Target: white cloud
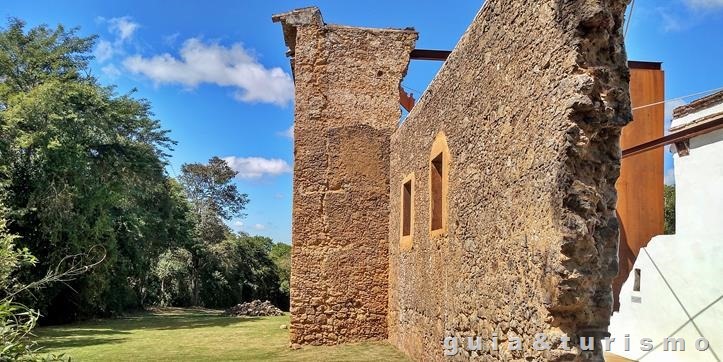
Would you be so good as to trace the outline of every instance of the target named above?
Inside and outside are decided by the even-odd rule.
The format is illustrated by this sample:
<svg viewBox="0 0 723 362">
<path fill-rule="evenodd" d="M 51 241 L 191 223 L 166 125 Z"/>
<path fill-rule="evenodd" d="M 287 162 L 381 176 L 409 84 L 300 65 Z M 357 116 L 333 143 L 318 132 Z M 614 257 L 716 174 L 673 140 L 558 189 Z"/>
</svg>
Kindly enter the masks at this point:
<svg viewBox="0 0 723 362">
<path fill-rule="evenodd" d="M 656 2 L 662 5 L 655 8 L 660 18 L 659 25 L 664 32 L 675 32 L 686 31 L 698 26 L 702 23 L 707 22 L 708 15 L 723 11 L 723 0 L 681 0 L 673 2 Z"/>
<path fill-rule="evenodd" d="M 112 79 L 116 78 L 120 76 L 121 72 L 117 67 L 112 64 L 110 64 L 101 68 L 101 71 L 107 76 Z"/>
<path fill-rule="evenodd" d="M 166 45 L 170 46 L 174 45 L 177 41 L 177 40 L 180 35 L 181 34 L 177 32 L 172 34 L 164 36 L 163 37 L 163 41 Z"/>
<path fill-rule="evenodd" d="M 98 23 L 108 23 L 108 32 L 112 34 L 116 38 L 112 41 L 101 39 L 94 50 L 94 54 L 97 60 L 102 63 L 110 59 L 115 55 L 124 53 L 124 44 L 130 40 L 135 32 L 141 25 L 130 20 L 130 17 L 124 16 L 126 17 L 122 17 L 107 19 L 101 17 L 95 18 Z"/>
<path fill-rule="evenodd" d="M 684 0 L 687 5 L 692 8 L 697 9 L 723 9 L 723 0 Z"/>
<path fill-rule="evenodd" d="M 234 219 L 228 224 L 234 231 L 239 232 L 243 232 L 244 228 L 245 228 L 245 224 L 242 220 L 238 219 Z"/>
<path fill-rule="evenodd" d="M 96 46 L 95 51 L 94 49 L 94 54 L 97 60 L 101 62 L 104 62 L 112 57 L 115 51 L 112 43 L 108 41 L 104 40 L 100 40 Z"/>
<path fill-rule="evenodd" d="M 680 31 L 684 29 L 683 23 L 681 21 L 677 16 L 673 15 L 669 9 L 659 8 L 658 11 L 661 17 L 662 22 L 661 24 L 664 32 L 675 32 Z"/>
<path fill-rule="evenodd" d="M 264 175 L 275 176 L 290 172 L 291 172 L 292 168 L 285 160 L 279 159 L 270 159 L 259 157 L 240 157 L 231 156 L 223 158 L 232 169 L 238 172 L 237 177 L 244 179 L 251 179 L 263 177 Z"/>
<path fill-rule="evenodd" d="M 112 18 L 108 20 L 109 26 L 109 31 L 116 34 L 117 38 L 117 41 L 122 42 L 129 40 L 133 35 L 136 30 L 140 27 L 140 25 L 130 20 L 130 17 L 124 16 L 125 17 Z"/>
<path fill-rule="evenodd" d="M 254 225 L 254 229 L 261 231 L 261 230 L 265 230 L 266 228 L 266 226 L 262 224 L 257 223 L 257 224 Z"/>
<path fill-rule="evenodd" d="M 122 63 L 131 73 L 144 75 L 152 80 L 157 84 L 179 84 L 193 89 L 200 84 L 207 83 L 236 88 L 235 98 L 245 102 L 261 102 L 285 105 L 292 101 L 294 91 L 292 77 L 280 68 L 267 68 L 258 62 L 252 54 L 240 44 L 234 44 L 229 47 L 225 47 L 216 43 L 205 43 L 197 38 L 192 38 L 185 41 L 180 52 L 180 59 L 167 53 L 148 58 L 138 55 L 126 58 Z"/>
<path fill-rule="evenodd" d="M 675 180 L 674 169 L 672 166 L 665 171 L 664 178 L 664 183 L 667 185 L 675 185 Z"/>
<path fill-rule="evenodd" d="M 278 135 L 285 137 L 286 137 L 293 140 L 294 138 L 294 125 L 292 124 L 289 128 L 283 131 L 279 132 L 278 131 Z"/>
</svg>

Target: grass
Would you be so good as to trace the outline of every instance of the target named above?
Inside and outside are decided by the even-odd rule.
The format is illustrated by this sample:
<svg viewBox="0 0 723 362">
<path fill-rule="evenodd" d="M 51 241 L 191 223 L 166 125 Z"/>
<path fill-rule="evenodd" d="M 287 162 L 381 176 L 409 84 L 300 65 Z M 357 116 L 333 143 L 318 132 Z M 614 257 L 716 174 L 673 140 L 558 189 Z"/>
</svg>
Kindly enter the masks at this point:
<svg viewBox="0 0 723 362">
<path fill-rule="evenodd" d="M 305 347 L 299 350 L 290 350 L 289 345 L 288 330 L 279 327 L 289 323 L 289 316 L 248 318 L 226 317 L 214 310 L 165 309 L 116 319 L 97 320 L 61 326 L 41 327 L 35 331 L 43 353 L 65 354 L 75 361 L 135 361 L 139 360 L 208 361 L 249 360 L 298 361 L 407 361 L 404 355 L 385 342 L 372 342 L 323 347 Z"/>
</svg>

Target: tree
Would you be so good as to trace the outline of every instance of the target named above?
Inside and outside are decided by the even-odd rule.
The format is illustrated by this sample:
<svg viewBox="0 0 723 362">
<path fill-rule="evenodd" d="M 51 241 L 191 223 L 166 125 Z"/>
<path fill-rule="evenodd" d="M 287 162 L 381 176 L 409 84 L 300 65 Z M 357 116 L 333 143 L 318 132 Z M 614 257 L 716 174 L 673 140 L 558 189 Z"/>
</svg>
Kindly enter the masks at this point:
<svg viewBox="0 0 723 362">
<path fill-rule="evenodd" d="M 208 261 L 202 271 L 201 276 L 201 298 L 206 306 L 213 307 L 228 307 L 243 301 L 247 301 L 255 299 L 263 299 L 275 302 L 280 299 L 279 275 L 270 254 L 274 243 L 270 238 L 261 236 L 250 236 L 242 233 L 238 234 L 229 233 L 224 241 L 209 247 Z"/>
<path fill-rule="evenodd" d="M 269 256 L 274 244 L 272 239 L 262 236 L 249 236 L 241 233 L 233 242 L 237 244 L 240 250 L 240 256 L 244 263 L 239 263 L 245 277 L 243 281 L 243 292 L 242 299 L 248 300 L 255 299 L 265 299 L 274 300 L 278 298 L 279 290 L 279 279 L 275 265 L 273 261 Z"/>
<path fill-rule="evenodd" d="M 192 256 L 190 252 L 183 248 L 174 248 L 168 250 L 159 256 L 158 261 L 154 268 L 154 273 L 160 281 L 160 291 L 159 289 L 160 299 L 159 304 L 163 306 L 183 304 L 184 296 L 189 295 L 188 290 L 191 284 L 190 279 L 192 260 Z"/>
<path fill-rule="evenodd" d="M 179 180 L 183 187 L 190 203 L 195 225 L 195 231 L 192 243 L 186 248 L 192 253 L 192 305 L 199 305 L 201 301 L 201 272 L 213 258 L 213 253 L 210 247 L 223 241 L 229 233 L 228 227 L 222 221 L 235 217 L 243 216 L 242 212 L 248 202 L 248 196 L 239 192 L 236 186 L 232 182 L 237 173 L 223 160 L 217 157 L 212 157 L 207 164 L 183 164 Z M 214 276 L 221 283 L 219 274 Z"/>
<path fill-rule="evenodd" d="M 0 103 L 10 95 L 29 91 L 37 86 L 50 80 L 67 81 L 74 81 L 88 79 L 86 73 L 88 61 L 92 58 L 90 52 L 94 44 L 95 37 L 77 37 L 77 28 L 67 30 L 62 26 L 57 26 L 54 30 L 42 25 L 25 32 L 25 22 L 19 19 L 10 19 L 6 29 L 0 33 L 0 73 L 5 79 L 0 84 Z"/>
<path fill-rule="evenodd" d="M 19 277 L 26 282 L 39 279 L 40 271 L 58 263 L 66 256 L 78 254 L 100 245 L 107 253 L 106 263 L 70 283 L 71 289 L 64 285 L 54 285 L 45 289 L 34 299 L 26 299 L 51 319 L 70 320 L 88 316 L 113 314 L 127 309 L 142 307 L 148 294 L 148 281 L 152 279 L 151 263 L 172 244 L 183 242 L 185 216 L 178 213 L 178 200 L 173 194 L 173 186 L 165 172 L 167 154 L 175 143 L 154 119 L 149 102 L 133 98 L 131 94 L 117 95 L 112 87 L 101 86 L 90 74 L 87 64 L 95 38 L 78 38 L 75 29 L 38 27 L 25 31 L 23 21 L 11 20 L 6 29 L 0 31 L 0 108 L 0 186 L 7 191 L 2 198 L 9 210 L 10 231 L 20 237 L 20 243 L 38 257 L 41 268 L 21 270 Z"/>
<path fill-rule="evenodd" d="M 249 198 L 232 183 L 236 173 L 221 158 L 213 157 L 205 164 L 185 164 L 177 181 L 166 174 L 168 154 L 176 144 L 153 116 L 149 101 L 134 98 L 133 93 L 117 94 L 113 87 L 100 85 L 91 75 L 88 64 L 95 37 L 78 37 L 76 29 L 37 27 L 27 30 L 21 20 L 12 20 L 0 32 L 0 201 L 8 210 L 0 227 L 0 279 L 12 281 L 12 285 L 32 286 L 48 278 L 42 272 L 71 261 L 71 272 L 78 266 L 75 258 L 93 250 L 103 250 L 103 263 L 94 266 L 90 271 L 34 292 L 34 297 L 18 295 L 19 301 L 45 316 L 47 322 L 63 322 L 89 317 L 112 315 L 151 304 L 227 306 L 248 299 L 288 300 L 287 260 L 283 250 L 270 257 L 275 247 L 271 239 L 232 233 L 224 222 L 234 217 L 241 217 Z M 37 267 L 32 268 L 20 257 L 25 252 L 37 256 Z"/>
<path fill-rule="evenodd" d="M 4 216 L 4 211 L 0 205 L 0 339 L 2 343 L 2 349 L 0 349 L 0 360 L 32 360 L 35 353 L 34 345 L 29 339 L 31 330 L 35 327 L 38 316 L 36 312 L 15 303 L 12 296 L 13 291 L 18 288 L 16 279 L 13 274 L 22 266 L 31 266 L 36 264 L 37 260 L 32 256 L 27 248 L 16 248 L 15 243 L 17 236 L 8 233 Z"/>
<path fill-rule="evenodd" d="M 290 290 L 291 259 L 291 247 L 289 244 L 281 243 L 276 243 L 272 248 L 269 255 L 272 261 L 274 262 L 279 279 L 279 287 L 282 300 L 277 301 L 280 307 L 288 307 L 289 302 Z"/>
<path fill-rule="evenodd" d="M 0 351 L 0 361 L 56 361 L 67 360 L 62 355 L 58 356 L 52 355 L 40 356 L 36 344 L 31 337 L 40 315 L 37 311 L 15 301 L 18 295 L 32 290 L 36 291 L 50 283 L 59 282 L 67 282 L 91 269 L 101 263 L 104 256 L 89 264 L 84 264 L 92 253 L 67 257 L 53 269 L 49 270 L 43 278 L 27 284 L 20 282 L 15 276 L 16 272 L 23 266 L 35 266 L 38 260 L 25 248 L 20 248 L 15 245 L 18 236 L 8 233 L 4 216 L 5 208 L 0 203 L 0 340 L 2 344 Z"/>
<path fill-rule="evenodd" d="M 15 244 L 17 239 L 16 235 L 9 234 L 7 228 L 7 223 L 4 217 L 4 211 L 0 206 L 0 297 L 4 297 L 6 293 L 11 290 L 16 282 L 12 274 L 22 266 L 27 265 L 31 266 L 36 264 L 37 260 L 30 252 L 27 248 L 18 248 Z"/>
<path fill-rule="evenodd" d="M 664 185 L 664 233 L 668 235 L 675 234 L 675 185 Z"/>
<path fill-rule="evenodd" d="M 215 155 L 205 164 L 196 163 L 183 165 L 181 170 L 180 181 L 183 186 L 196 214 L 216 217 L 227 220 L 235 216 L 239 217 L 243 216 L 242 212 L 248 202 L 248 196 L 238 191 L 236 185 L 230 183 L 237 174 L 226 162 Z"/>
</svg>

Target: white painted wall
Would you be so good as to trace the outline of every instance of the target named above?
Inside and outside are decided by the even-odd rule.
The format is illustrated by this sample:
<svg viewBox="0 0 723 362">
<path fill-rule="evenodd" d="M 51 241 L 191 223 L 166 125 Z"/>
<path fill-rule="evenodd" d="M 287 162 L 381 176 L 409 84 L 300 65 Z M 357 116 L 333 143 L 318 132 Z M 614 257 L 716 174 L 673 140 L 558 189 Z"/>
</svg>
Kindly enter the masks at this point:
<svg viewBox="0 0 723 362">
<path fill-rule="evenodd" d="M 722 129 L 690 139 L 690 154 L 686 156 L 673 155 L 676 186 L 676 235 L 691 237 L 721 237 L 723 233 L 723 129 Z"/>
<path fill-rule="evenodd" d="M 609 330 L 615 341 L 610 345 L 613 353 L 633 360 L 648 361 L 723 361 L 723 129 L 690 139 L 690 155 L 681 157 L 674 155 L 676 187 L 676 235 L 655 236 L 645 248 L 641 249 L 631 273 L 622 288 L 620 295 L 620 311 L 613 314 Z M 667 337 L 685 338 L 687 349 L 683 352 L 664 351 L 662 346 L 657 346 Z M 683 126 L 713 112 L 709 109 L 673 121 L 673 126 Z M 697 351 L 694 342 L 702 336 L 710 342 L 710 348 L 704 352 Z M 641 338 L 651 338 L 655 348 L 650 352 L 640 351 Z M 640 291 L 634 291 L 635 269 L 640 269 Z M 626 350 L 624 340 L 629 334 L 630 348 Z"/>
<path fill-rule="evenodd" d="M 620 295 L 620 311 L 613 314 L 609 330 L 615 340 L 611 345 L 611 351 L 615 354 L 634 360 L 655 362 L 660 361 L 716 361 L 715 355 L 721 358 L 723 351 L 723 299 L 723 241 L 699 238 L 679 238 L 674 234 L 654 237 L 647 247 L 641 250 L 633 267 L 640 270 L 640 292 L 633 291 L 635 274 L 634 270 L 622 287 Z M 684 338 L 686 342 L 686 352 L 663 351 L 662 345 L 648 353 L 640 350 L 641 338 L 651 338 L 655 347 L 667 337 Z M 712 351 L 698 352 L 693 343 L 702 336 L 707 339 L 716 355 Z M 624 342 L 626 333 L 630 336 L 630 350 L 626 351 Z"/>
</svg>

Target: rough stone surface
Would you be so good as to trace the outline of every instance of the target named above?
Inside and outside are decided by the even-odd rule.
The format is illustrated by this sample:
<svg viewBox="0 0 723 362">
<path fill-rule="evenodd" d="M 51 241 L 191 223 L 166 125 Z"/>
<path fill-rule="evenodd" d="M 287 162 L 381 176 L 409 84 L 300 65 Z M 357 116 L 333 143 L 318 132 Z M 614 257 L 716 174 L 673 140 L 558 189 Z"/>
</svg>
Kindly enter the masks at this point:
<svg viewBox="0 0 723 362">
<path fill-rule="evenodd" d="M 231 316 L 279 316 L 283 315 L 283 311 L 278 308 L 268 301 L 255 300 L 250 302 L 242 303 L 225 310 L 225 314 Z"/>
<path fill-rule="evenodd" d="M 621 31 L 626 0 L 551 0 L 519 1 L 488 0 L 428 89 L 399 129 L 398 87 L 417 36 L 414 31 L 370 29 L 325 25 L 315 7 L 273 17 L 282 23 L 295 75 L 296 93 L 295 153 L 291 298 L 291 346 L 386 338 L 416 360 L 442 360 L 444 336 L 481 336 L 487 341 L 496 333 L 501 343 L 501 351 L 462 352 L 453 359 L 504 360 L 602 360 L 602 354 L 580 351 L 576 338 L 606 333 L 612 305 L 611 281 L 617 272 L 618 225 L 614 211 L 620 160 L 619 131 L 630 119 L 628 75 Z M 440 132 L 446 134 L 448 184 L 442 188 L 447 197 L 443 232 L 430 232 L 430 152 Z M 411 173 L 414 177 L 411 247 L 400 250 L 401 184 Z M 536 351 L 531 348 L 535 333 L 544 333 L 553 338 L 551 351 Z M 508 352 L 506 344 L 511 334 L 524 338 L 523 351 Z M 557 350 L 562 334 L 572 337 L 572 351 Z"/>
<path fill-rule="evenodd" d="M 275 16 L 274 20 L 282 23 L 292 59 L 296 85 L 294 193 L 292 239 L 291 308 L 291 344 L 329 344 L 372 339 L 383 339 L 387 336 L 388 276 L 389 166 L 389 140 L 399 121 L 398 87 L 405 73 L 417 33 L 410 30 L 363 29 L 324 24 L 317 8 L 307 8 Z"/>
<path fill-rule="evenodd" d="M 577 337 L 606 333 L 611 311 L 611 281 L 617 271 L 618 224 L 614 211 L 616 199 L 615 185 L 621 156 L 618 142 L 621 127 L 630 120 L 628 74 L 621 30 L 626 0 L 559 1 L 555 0 L 517 2 L 488 0 L 431 85 L 391 140 L 389 340 L 416 360 L 442 360 L 444 336 L 481 336 L 486 343 L 497 333 L 501 351 L 460 352 L 454 359 L 505 360 L 602 360 L 602 354 L 579 351 Z M 430 147 L 439 131 L 445 133 L 450 153 L 447 232 L 437 236 L 430 233 L 429 218 Z M 411 172 L 415 175 L 413 242 L 410 251 L 399 250 L 400 184 Z M 535 333 L 545 333 L 552 338 L 552 351 L 537 351 L 531 349 Z M 523 351 L 508 352 L 506 342 L 513 335 L 523 338 Z M 563 333 L 573 339 L 569 353 L 557 348 Z"/>
</svg>

